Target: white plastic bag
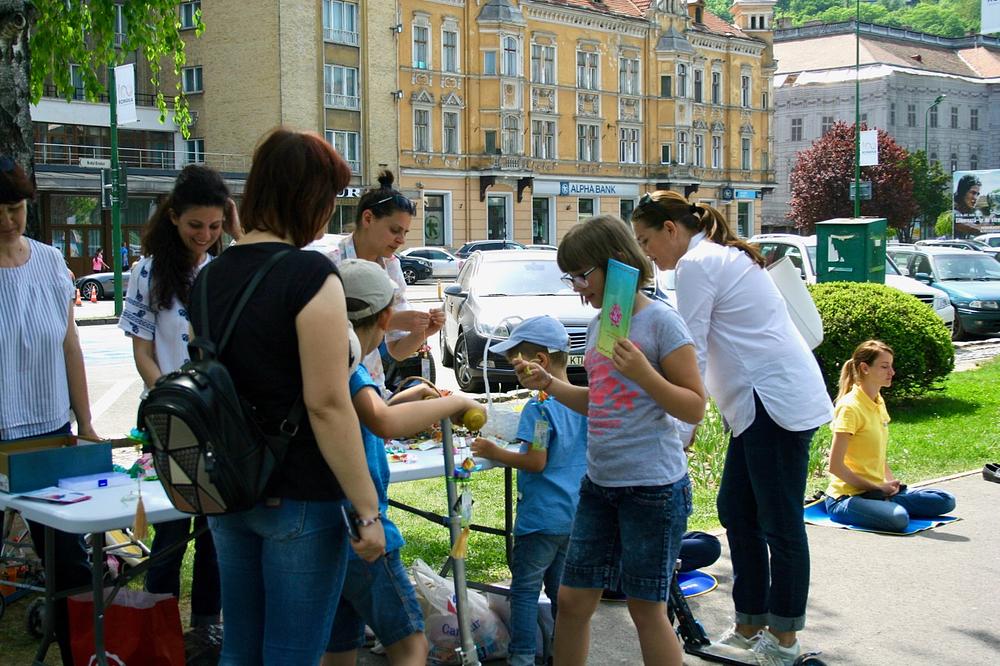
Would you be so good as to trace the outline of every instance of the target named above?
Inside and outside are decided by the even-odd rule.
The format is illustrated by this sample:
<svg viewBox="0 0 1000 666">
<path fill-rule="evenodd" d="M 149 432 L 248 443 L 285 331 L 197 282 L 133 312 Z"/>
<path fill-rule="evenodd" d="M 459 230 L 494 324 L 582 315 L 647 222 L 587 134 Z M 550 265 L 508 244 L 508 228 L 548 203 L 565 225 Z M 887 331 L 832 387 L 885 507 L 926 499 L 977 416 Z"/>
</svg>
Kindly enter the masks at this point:
<svg viewBox="0 0 1000 666">
<path fill-rule="evenodd" d="M 411 567 L 417 598 L 424 613 L 426 634 L 430 645 L 428 663 L 437 666 L 447 666 L 460 664 L 460 659 L 457 651 L 461 644 L 453 582 L 441 576 L 422 560 L 416 559 Z M 502 658 L 507 655 L 509 636 L 506 628 L 498 616 L 491 610 L 485 597 L 478 592 L 470 589 L 468 594 L 471 628 L 479 659 L 484 660 Z"/>
</svg>

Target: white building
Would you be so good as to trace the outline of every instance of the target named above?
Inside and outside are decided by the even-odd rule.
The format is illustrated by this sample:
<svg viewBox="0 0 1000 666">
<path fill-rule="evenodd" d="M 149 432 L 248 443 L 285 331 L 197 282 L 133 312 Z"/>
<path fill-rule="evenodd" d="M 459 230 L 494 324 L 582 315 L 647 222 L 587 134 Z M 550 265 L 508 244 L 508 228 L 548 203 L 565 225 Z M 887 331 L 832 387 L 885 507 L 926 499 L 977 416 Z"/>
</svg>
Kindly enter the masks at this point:
<svg viewBox="0 0 1000 666">
<path fill-rule="evenodd" d="M 855 68 L 855 25 L 851 22 L 775 30 L 774 51 L 778 66 L 775 76 L 775 164 L 777 189 L 764 200 L 763 226 L 773 228 L 791 224 L 786 217 L 790 197 L 789 180 L 798 152 L 808 147 L 839 119 L 853 125 L 855 116 L 855 76 L 860 78 L 860 122 L 888 131 L 907 151 L 923 150 L 926 130 L 928 156 L 940 162 L 945 171 L 1000 168 L 1000 40 L 979 35 L 956 38 L 947 38 L 871 24 L 860 24 L 860 68 Z M 935 100 L 943 94 L 944 98 L 935 106 Z"/>
</svg>

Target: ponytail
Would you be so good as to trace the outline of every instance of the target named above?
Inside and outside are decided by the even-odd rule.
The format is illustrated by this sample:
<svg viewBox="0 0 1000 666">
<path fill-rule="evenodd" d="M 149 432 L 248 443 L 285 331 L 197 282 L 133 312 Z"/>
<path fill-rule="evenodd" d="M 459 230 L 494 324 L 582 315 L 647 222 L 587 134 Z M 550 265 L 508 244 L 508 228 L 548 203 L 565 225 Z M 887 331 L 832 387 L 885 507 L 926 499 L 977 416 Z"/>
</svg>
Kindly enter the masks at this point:
<svg viewBox="0 0 1000 666">
<path fill-rule="evenodd" d="M 839 390 L 836 400 L 838 401 L 853 389 L 855 385 L 860 384 L 860 364 L 864 363 L 870 366 L 874 363 L 879 354 L 884 353 L 894 355 L 892 348 L 878 340 L 867 340 L 856 347 L 851 357 L 842 365 L 839 383 Z"/>
<path fill-rule="evenodd" d="M 669 220 L 686 228 L 692 235 L 703 232 L 708 240 L 720 245 L 737 248 L 746 254 L 757 265 L 763 269 L 766 263 L 758 249 L 733 233 L 723 215 L 714 207 L 704 204 L 690 202 L 679 193 L 667 190 L 658 190 L 641 198 L 631 217 L 632 224 L 640 223 L 651 229 L 661 229 L 666 221 Z"/>
</svg>

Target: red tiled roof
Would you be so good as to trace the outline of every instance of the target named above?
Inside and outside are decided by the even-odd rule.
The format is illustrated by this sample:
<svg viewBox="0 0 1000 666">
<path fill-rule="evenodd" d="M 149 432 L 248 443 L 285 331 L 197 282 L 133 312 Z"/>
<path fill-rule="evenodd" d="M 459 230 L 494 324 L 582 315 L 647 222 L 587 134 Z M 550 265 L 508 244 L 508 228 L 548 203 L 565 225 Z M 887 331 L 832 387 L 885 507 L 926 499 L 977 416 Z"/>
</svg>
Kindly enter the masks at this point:
<svg viewBox="0 0 1000 666">
<path fill-rule="evenodd" d="M 723 19 L 707 10 L 703 10 L 703 20 L 702 24 L 693 23 L 692 26 L 694 30 L 703 29 L 708 32 L 720 35 L 730 35 L 742 38 L 753 39 L 753 37 L 745 33 L 735 26 L 730 24 Z"/>
<path fill-rule="evenodd" d="M 644 17 L 647 10 L 652 0 L 544 0 L 547 4 L 560 5 L 592 10 L 596 12 L 638 18 Z"/>
</svg>

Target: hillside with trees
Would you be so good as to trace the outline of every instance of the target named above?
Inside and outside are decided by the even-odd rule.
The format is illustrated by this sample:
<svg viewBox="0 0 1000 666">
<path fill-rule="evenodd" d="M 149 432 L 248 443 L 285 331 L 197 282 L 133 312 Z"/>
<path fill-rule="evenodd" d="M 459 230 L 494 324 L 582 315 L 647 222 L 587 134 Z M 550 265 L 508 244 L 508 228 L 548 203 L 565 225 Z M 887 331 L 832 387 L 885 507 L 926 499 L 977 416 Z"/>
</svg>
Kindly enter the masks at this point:
<svg viewBox="0 0 1000 666">
<path fill-rule="evenodd" d="M 980 0 L 917 0 L 910 2 L 903 0 L 878 0 L 870 3 L 862 0 L 860 10 L 862 22 L 898 27 L 948 37 L 959 37 L 971 32 L 978 32 L 980 25 Z M 856 13 L 855 0 L 779 0 L 776 6 L 776 17 L 790 19 L 793 27 L 812 21 L 831 23 L 854 20 Z M 712 12 L 731 22 L 731 16 L 728 11 L 731 0 L 706 0 L 706 4 Z"/>
</svg>

